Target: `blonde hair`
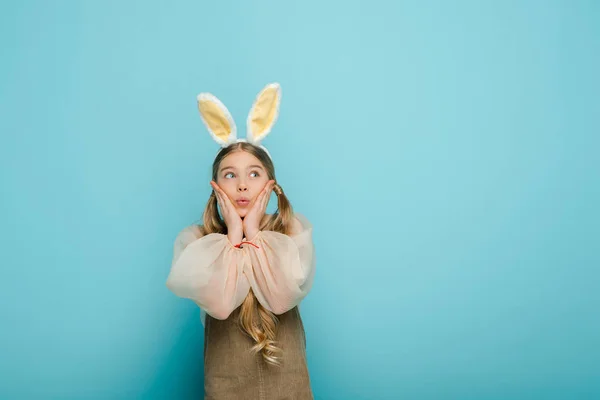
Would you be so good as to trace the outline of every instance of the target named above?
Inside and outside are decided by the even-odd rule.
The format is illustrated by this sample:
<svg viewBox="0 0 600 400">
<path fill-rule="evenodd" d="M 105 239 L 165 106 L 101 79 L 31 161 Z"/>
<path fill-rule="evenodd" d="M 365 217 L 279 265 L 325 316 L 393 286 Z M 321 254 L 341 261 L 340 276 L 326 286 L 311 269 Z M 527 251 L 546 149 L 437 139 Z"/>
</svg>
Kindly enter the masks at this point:
<svg viewBox="0 0 600 400">
<path fill-rule="evenodd" d="M 251 289 L 241 305 L 239 317 L 239 324 L 242 331 L 254 340 L 255 344 L 250 350 L 256 354 L 260 353 L 266 362 L 273 365 L 281 365 L 280 357 L 282 350 L 278 348 L 276 342 L 278 322 L 277 316 L 263 307 L 257 300 Z M 281 187 L 277 184 L 273 162 L 264 150 L 247 142 L 238 142 L 224 148 L 217 154 L 212 167 L 212 178 L 216 183 L 220 163 L 229 154 L 239 151 L 245 151 L 255 156 L 263 165 L 267 173 L 269 180 L 275 180 L 273 191 L 277 196 L 277 202 L 278 206 L 276 212 L 261 222 L 260 230 L 273 231 L 285 234 L 291 234 L 293 214 L 293 209 Z M 212 191 L 203 214 L 203 225 L 201 229 L 203 234 L 218 233 L 227 234 L 227 226 L 219 214 L 215 195 Z"/>
</svg>

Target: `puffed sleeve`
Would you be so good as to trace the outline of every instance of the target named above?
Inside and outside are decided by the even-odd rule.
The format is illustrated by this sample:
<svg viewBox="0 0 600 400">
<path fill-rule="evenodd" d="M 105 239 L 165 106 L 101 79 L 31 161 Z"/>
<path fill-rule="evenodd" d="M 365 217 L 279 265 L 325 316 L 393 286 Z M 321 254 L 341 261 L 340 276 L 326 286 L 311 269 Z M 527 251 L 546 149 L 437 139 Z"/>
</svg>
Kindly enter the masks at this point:
<svg viewBox="0 0 600 400">
<path fill-rule="evenodd" d="M 245 271 L 252 289 L 258 301 L 267 309 L 277 315 L 282 314 L 298 305 L 311 289 L 315 272 L 315 253 L 312 238 L 312 225 L 303 215 L 295 213 L 295 219 L 296 231 L 289 236 L 281 233 L 270 231 L 260 231 L 250 242 L 255 245 L 244 245 L 251 262 L 246 264 Z"/>
<path fill-rule="evenodd" d="M 226 319 L 235 309 L 241 305 L 250 288 L 249 282 L 243 273 L 244 257 L 242 249 L 236 248 L 230 243 L 226 235 L 214 233 L 202 236 L 197 226 L 190 226 L 181 231 L 178 235 L 174 243 L 172 264 L 166 285 L 176 296 L 193 300 L 203 311 L 217 319 Z"/>
</svg>

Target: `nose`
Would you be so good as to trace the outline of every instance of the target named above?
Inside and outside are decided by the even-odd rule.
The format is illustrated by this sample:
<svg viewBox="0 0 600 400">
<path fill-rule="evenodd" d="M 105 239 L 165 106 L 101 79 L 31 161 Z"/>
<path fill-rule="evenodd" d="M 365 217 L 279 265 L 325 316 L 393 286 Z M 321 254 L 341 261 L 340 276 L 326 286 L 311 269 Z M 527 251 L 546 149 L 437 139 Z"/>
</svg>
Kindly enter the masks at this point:
<svg viewBox="0 0 600 400">
<path fill-rule="evenodd" d="M 248 190 L 246 185 L 244 184 L 240 184 L 238 187 L 238 192 L 246 192 Z"/>
</svg>

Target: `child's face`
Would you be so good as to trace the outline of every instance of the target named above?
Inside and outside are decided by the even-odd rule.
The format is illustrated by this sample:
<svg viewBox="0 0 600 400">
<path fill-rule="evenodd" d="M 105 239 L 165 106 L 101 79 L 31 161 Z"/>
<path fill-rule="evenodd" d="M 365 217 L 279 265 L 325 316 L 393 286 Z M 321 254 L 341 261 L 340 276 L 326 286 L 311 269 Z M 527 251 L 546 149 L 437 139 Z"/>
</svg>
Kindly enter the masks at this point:
<svg viewBox="0 0 600 400">
<path fill-rule="evenodd" d="M 269 180 L 267 173 L 262 164 L 256 157 L 249 153 L 244 151 L 237 151 L 230 154 L 223 159 L 220 164 L 216 182 L 227 195 L 230 199 L 235 207 L 241 218 L 245 217 L 252 207 L 256 199 Z"/>
</svg>

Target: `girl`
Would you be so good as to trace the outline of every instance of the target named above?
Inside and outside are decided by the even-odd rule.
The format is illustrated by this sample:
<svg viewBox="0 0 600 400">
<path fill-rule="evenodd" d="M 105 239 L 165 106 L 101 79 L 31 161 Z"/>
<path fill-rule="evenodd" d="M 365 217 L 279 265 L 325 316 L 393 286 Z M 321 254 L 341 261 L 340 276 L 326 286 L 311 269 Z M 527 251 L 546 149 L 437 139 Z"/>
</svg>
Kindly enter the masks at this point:
<svg viewBox="0 0 600 400">
<path fill-rule="evenodd" d="M 274 166 L 269 153 L 260 143 L 277 119 L 281 92 L 278 83 L 263 88 L 249 114 L 247 139 L 238 139 L 234 122 L 224 105 L 212 95 L 205 93 L 198 95 L 198 105 L 202 119 L 212 136 L 222 147 L 213 163 L 211 185 L 213 189 L 203 214 L 203 225 L 191 225 L 180 232 L 175 241 L 173 260 L 166 286 L 178 296 L 191 299 L 200 307 L 205 331 L 204 351 L 205 395 L 207 399 L 312 399 L 305 350 L 305 334 L 298 306 L 310 289 L 313 281 L 315 262 L 311 225 L 305 217 L 294 212 L 282 189 L 276 182 Z M 264 214 L 272 191 L 278 196 L 278 210 L 272 215 Z"/>
</svg>

